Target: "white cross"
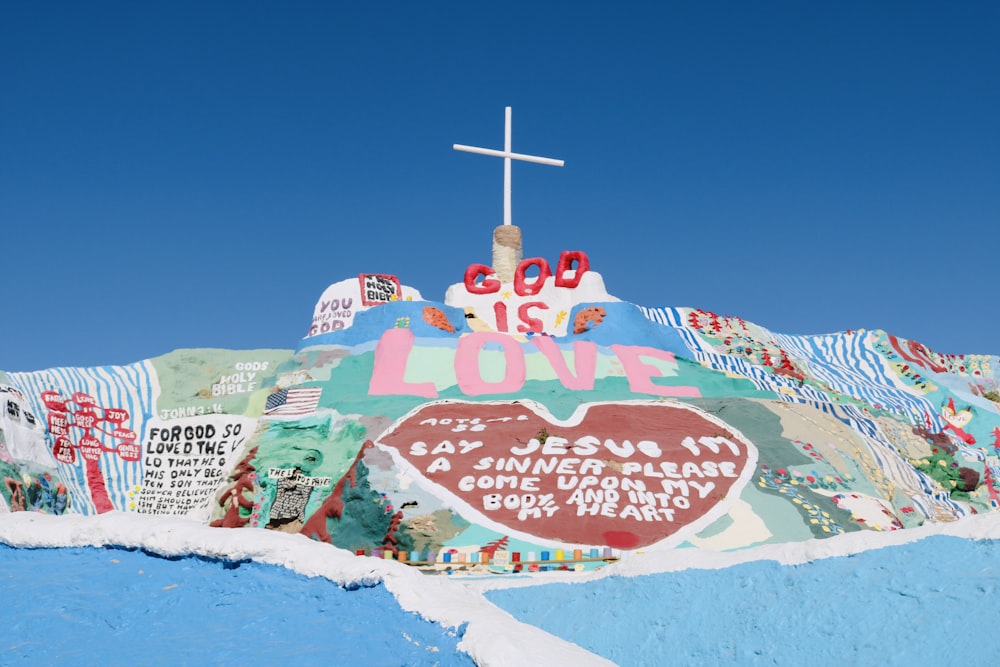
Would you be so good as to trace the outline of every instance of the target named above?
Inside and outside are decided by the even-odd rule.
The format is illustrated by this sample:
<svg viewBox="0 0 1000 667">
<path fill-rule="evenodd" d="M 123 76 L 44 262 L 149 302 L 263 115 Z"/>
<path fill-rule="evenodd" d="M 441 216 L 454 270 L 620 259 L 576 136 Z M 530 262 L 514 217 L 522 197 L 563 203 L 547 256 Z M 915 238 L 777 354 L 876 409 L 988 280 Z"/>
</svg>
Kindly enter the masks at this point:
<svg viewBox="0 0 1000 667">
<path fill-rule="evenodd" d="M 452 145 L 455 150 L 500 157 L 504 157 L 504 225 L 511 225 L 511 160 L 514 159 L 561 167 L 565 165 L 563 160 L 540 157 L 511 152 L 511 107 L 505 107 L 505 131 L 504 150 L 500 151 L 457 144 Z"/>
</svg>

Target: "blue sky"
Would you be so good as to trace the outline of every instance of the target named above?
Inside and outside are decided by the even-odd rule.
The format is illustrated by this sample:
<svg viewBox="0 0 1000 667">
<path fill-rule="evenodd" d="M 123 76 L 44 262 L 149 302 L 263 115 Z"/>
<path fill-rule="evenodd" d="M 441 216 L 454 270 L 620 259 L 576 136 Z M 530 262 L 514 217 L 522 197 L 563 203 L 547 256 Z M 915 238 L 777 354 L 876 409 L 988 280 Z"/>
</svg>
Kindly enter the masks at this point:
<svg viewBox="0 0 1000 667">
<path fill-rule="evenodd" d="M 852 328 L 881 328 L 944 352 L 1000 354 L 997 266 L 1000 230 L 1000 6 L 993 3 L 530 3 L 7 3 L 0 11 L 0 258 L 6 279 L 0 327 L 0 369 L 126 363 L 184 347 L 291 348 L 306 331 L 314 303 L 328 284 L 364 272 L 392 273 L 437 301 L 471 262 L 489 263 L 492 228 L 502 221 L 502 161 L 453 151 L 452 143 L 502 148 L 504 106 L 513 106 L 513 150 L 564 159 L 567 166 L 513 165 L 513 220 L 524 232 L 525 253 L 555 262 L 560 250 L 585 249 L 613 295 L 641 305 L 692 306 L 743 317 L 780 333 L 822 333 Z"/>
</svg>

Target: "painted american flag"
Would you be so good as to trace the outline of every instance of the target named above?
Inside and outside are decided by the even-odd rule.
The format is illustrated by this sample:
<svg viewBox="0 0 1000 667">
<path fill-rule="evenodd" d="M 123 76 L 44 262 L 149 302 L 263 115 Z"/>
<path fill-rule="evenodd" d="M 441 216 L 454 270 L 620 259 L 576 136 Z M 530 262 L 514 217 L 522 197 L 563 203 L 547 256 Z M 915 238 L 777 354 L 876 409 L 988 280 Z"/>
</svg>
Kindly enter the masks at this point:
<svg viewBox="0 0 1000 667">
<path fill-rule="evenodd" d="M 305 387 L 299 388 L 282 389 L 267 396 L 264 414 L 270 416 L 295 416 L 308 414 L 314 412 L 318 404 L 322 391 L 322 387 Z"/>
</svg>

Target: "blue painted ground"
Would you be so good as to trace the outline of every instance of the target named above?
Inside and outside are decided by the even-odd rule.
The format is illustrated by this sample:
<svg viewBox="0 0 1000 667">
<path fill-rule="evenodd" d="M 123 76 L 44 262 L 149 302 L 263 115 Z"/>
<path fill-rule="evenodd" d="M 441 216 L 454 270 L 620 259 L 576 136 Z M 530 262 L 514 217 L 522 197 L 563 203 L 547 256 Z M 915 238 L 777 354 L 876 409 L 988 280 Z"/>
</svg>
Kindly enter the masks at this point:
<svg viewBox="0 0 1000 667">
<path fill-rule="evenodd" d="M 934 536 L 916 543 L 796 566 L 757 561 L 721 570 L 695 570 L 632 578 L 615 577 L 583 584 L 557 584 L 489 592 L 487 597 L 517 617 L 623 665 L 743 665 L 952 664 L 989 650 L 996 626 L 995 594 L 1000 588 L 1000 543 Z M 471 658 L 456 649 L 460 637 L 401 609 L 382 585 L 345 590 L 322 578 L 310 579 L 280 567 L 251 563 L 231 564 L 193 557 L 171 560 L 119 549 L 14 549 L 0 545 L 0 665 L 115 665 L 352 664 L 377 665 L 473 665 Z"/>
<path fill-rule="evenodd" d="M 808 665 L 812 667 L 854 665 L 944 665 L 987 660 L 992 655 L 1000 609 L 1000 543 L 939 536 L 904 546 L 882 548 L 853 556 L 832 558 L 797 566 L 782 566 L 772 562 L 756 562 L 719 570 L 695 570 L 631 578 L 611 578 L 584 584 L 553 584 L 539 587 L 493 591 L 486 596 L 519 619 L 578 644 L 621 665 Z"/>
<path fill-rule="evenodd" d="M 27 665 L 321 665 L 356 664 L 388 666 L 412 665 L 473 666 L 472 658 L 456 649 L 461 636 L 402 610 L 392 595 L 381 585 L 346 590 L 323 578 L 308 578 L 281 567 L 245 562 L 238 565 L 194 557 L 169 560 L 134 551 L 95 548 L 15 549 L 0 544 L 0 665 Z"/>
</svg>

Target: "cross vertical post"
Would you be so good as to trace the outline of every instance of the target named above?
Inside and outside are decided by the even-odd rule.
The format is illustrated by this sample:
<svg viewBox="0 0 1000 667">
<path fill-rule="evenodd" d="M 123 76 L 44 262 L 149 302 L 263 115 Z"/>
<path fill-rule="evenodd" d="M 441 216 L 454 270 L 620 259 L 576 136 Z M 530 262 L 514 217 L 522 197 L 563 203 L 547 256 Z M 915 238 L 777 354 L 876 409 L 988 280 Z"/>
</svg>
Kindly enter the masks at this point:
<svg viewBox="0 0 1000 667">
<path fill-rule="evenodd" d="M 511 225 L 511 173 L 512 161 L 510 156 L 512 148 L 512 125 L 511 121 L 512 115 L 512 108 L 508 106 L 505 109 L 505 130 L 504 151 L 507 155 L 504 159 L 504 225 Z"/>
</svg>

